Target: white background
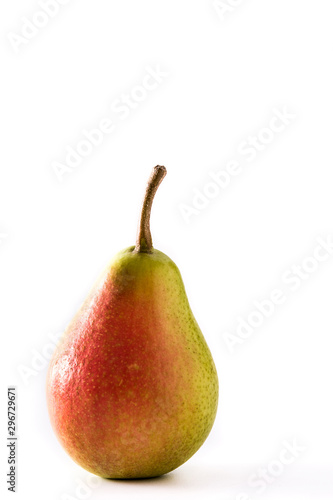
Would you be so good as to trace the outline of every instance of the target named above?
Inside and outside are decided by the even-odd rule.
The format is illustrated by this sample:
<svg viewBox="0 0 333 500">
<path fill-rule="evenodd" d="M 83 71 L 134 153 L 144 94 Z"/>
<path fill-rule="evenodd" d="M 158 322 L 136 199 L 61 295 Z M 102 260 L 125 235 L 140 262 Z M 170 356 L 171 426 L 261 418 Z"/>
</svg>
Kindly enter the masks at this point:
<svg viewBox="0 0 333 500">
<path fill-rule="evenodd" d="M 1 139 L 0 224 L 1 384 L 1 490 L 6 494 L 7 453 L 6 448 L 6 386 L 16 384 L 18 393 L 18 499 L 115 498 L 209 498 L 221 500 L 278 499 L 324 500 L 333 498 L 332 312 L 333 254 L 317 265 L 312 259 L 319 237 L 325 240 L 333 235 L 332 158 L 333 75 L 332 70 L 332 1 L 245 0 L 218 14 L 212 0 L 69 1 L 49 20 L 14 51 L 13 34 L 20 37 L 26 19 L 43 22 L 38 1 L 1 2 Z M 213 353 L 220 379 L 220 403 L 215 425 L 205 444 L 185 465 L 160 479 L 139 481 L 101 481 L 95 489 L 75 489 L 92 476 L 75 464 L 62 449 L 50 427 L 44 398 L 48 336 L 63 331 L 101 270 L 116 252 L 134 243 L 140 204 L 151 168 L 158 163 L 169 169 L 153 205 L 152 222 L 153 245 L 171 257 L 181 270 L 193 311 Z M 67 147 L 76 147 L 84 129 L 92 130 L 105 118 L 115 119 L 115 130 L 60 181 L 53 168 L 55 161 L 64 163 Z M 268 300 L 273 289 L 281 289 L 285 301 L 230 353 L 225 333 L 235 334 L 240 317 L 245 320 L 255 309 L 254 301 Z M 124 94 L 131 94 L 147 75 L 147 67 L 158 68 L 167 75 L 123 120 L 109 106 Z M 208 173 L 224 171 L 229 161 L 237 159 L 240 171 L 225 188 L 207 187 L 211 179 Z M 263 467 L 279 472 L 262 494 L 247 481 Z M 251 160 L 237 148 L 257 134 L 270 142 Z M 264 132 L 276 109 L 294 116 L 281 132 Z M 285 442 L 295 442 L 303 450 L 289 465 L 276 466 Z M 182 210 L 204 191 L 217 196 L 205 202 L 201 197 L 201 209 L 186 222 Z M 311 268 L 293 292 L 285 281 L 295 264 Z"/>
</svg>

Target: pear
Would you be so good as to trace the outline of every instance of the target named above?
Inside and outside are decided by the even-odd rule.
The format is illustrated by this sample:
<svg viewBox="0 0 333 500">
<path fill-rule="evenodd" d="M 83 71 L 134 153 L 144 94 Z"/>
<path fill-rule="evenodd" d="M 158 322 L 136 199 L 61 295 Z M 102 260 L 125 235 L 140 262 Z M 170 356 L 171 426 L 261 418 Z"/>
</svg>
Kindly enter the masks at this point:
<svg viewBox="0 0 333 500">
<path fill-rule="evenodd" d="M 180 272 L 174 262 L 163 253 L 153 248 L 150 230 L 150 212 L 155 193 L 166 172 L 165 166 L 156 166 L 150 177 L 143 203 L 136 244 L 118 253 L 104 270 L 85 301 L 65 331 L 50 362 L 47 378 L 47 401 L 51 424 L 61 444 L 74 461 L 88 471 L 104 478 L 148 478 L 166 474 L 186 462 L 203 444 L 211 430 L 215 419 L 218 401 L 218 377 L 212 356 L 201 331 L 191 311 Z"/>
</svg>

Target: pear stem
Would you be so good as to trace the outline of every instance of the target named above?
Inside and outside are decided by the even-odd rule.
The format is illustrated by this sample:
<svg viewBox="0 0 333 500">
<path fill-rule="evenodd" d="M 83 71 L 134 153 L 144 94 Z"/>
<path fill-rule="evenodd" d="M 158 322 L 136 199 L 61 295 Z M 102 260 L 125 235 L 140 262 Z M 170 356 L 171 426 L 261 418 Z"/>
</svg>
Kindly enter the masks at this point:
<svg viewBox="0 0 333 500">
<path fill-rule="evenodd" d="M 152 239 L 150 229 L 150 217 L 153 200 L 159 186 L 167 172 L 166 167 L 158 165 L 153 169 L 147 184 L 146 190 L 142 206 L 137 234 L 136 245 L 134 251 L 141 253 L 151 253 L 153 248 Z"/>
</svg>

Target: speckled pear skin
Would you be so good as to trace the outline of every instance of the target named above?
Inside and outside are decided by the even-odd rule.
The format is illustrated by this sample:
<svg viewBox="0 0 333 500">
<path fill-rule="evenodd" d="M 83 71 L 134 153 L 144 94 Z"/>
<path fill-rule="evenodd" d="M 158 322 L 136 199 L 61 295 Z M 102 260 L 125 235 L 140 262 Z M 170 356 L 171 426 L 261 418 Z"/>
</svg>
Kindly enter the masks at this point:
<svg viewBox="0 0 333 500">
<path fill-rule="evenodd" d="M 131 247 L 118 253 L 99 278 L 86 300 L 66 330 L 49 366 L 47 385 L 48 408 L 53 428 L 62 445 L 75 462 L 90 472 L 105 478 L 140 478 L 160 476 L 180 466 L 196 452 L 207 438 L 215 419 L 218 401 L 218 381 L 216 369 L 209 349 L 190 308 L 180 273 L 174 262 L 163 253 L 155 249 L 150 253 L 138 253 Z"/>
</svg>

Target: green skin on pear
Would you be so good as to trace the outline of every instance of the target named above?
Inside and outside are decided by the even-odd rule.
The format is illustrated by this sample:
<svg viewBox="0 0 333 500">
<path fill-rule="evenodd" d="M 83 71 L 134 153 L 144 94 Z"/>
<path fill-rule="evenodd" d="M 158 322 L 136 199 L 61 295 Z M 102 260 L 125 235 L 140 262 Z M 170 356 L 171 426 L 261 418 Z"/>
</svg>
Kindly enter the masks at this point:
<svg viewBox="0 0 333 500">
<path fill-rule="evenodd" d="M 159 476 L 173 470 L 189 459 L 205 441 L 211 429 L 216 415 L 218 399 L 218 381 L 216 369 L 209 349 L 190 308 L 181 275 L 175 263 L 160 251 L 153 249 L 151 253 L 139 253 L 132 246 L 118 253 L 101 275 L 84 303 L 68 327 L 50 363 L 47 382 L 47 399 L 52 425 L 63 447 L 76 462 L 88 471 L 105 478 L 139 478 Z"/>
</svg>

